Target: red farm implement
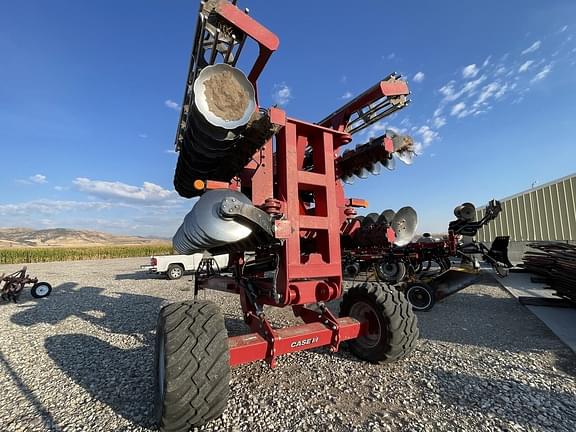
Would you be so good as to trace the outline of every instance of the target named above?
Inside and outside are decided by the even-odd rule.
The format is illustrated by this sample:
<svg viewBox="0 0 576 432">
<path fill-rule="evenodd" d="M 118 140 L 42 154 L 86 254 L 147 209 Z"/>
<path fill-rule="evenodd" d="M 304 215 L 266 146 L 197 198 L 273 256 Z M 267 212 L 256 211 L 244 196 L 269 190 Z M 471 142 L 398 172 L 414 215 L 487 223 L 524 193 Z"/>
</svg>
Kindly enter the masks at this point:
<svg viewBox="0 0 576 432">
<path fill-rule="evenodd" d="M 51 293 L 52 289 L 51 285 L 46 282 L 39 282 L 37 278 L 33 278 L 27 275 L 27 268 L 25 265 L 22 269 L 10 274 L 6 275 L 3 272 L 0 276 L 0 295 L 2 300 L 17 302 L 17 301 L 26 285 L 32 285 L 31 290 L 31 295 L 35 298 L 41 298 L 46 297 Z"/>
<path fill-rule="evenodd" d="M 366 207 L 365 200 L 344 197 L 343 181 L 378 173 L 380 165 L 391 168 L 394 155 L 408 163 L 412 157 L 412 139 L 391 132 L 342 153 L 354 134 L 407 105 L 409 92 L 406 82 L 393 73 L 316 124 L 290 117 L 280 108 L 264 108 L 258 105 L 257 80 L 279 43 L 276 36 L 230 2 L 219 0 L 201 3 L 175 146 L 179 155 L 173 183 L 180 196 L 199 198 L 172 240 L 177 252 L 187 254 L 203 251 L 229 254 L 234 274 L 225 276 L 209 272 L 197 275 L 194 300 L 172 304 L 160 311 L 156 343 L 156 403 L 159 423 L 162 430 L 183 431 L 213 419 L 223 413 L 229 391 L 230 367 L 264 359 L 273 368 L 279 355 L 325 346 L 336 352 L 345 341 L 354 355 L 369 362 L 389 362 L 401 359 L 412 351 L 418 338 L 417 320 L 404 296 L 383 282 L 353 285 L 343 296 L 340 241 L 343 229 L 356 213 L 355 207 Z M 208 288 L 238 293 L 244 319 L 252 333 L 228 338 L 222 313 L 213 302 L 197 300 L 198 291 Z M 274 329 L 264 313 L 264 305 L 291 309 L 302 325 Z M 235 66 L 246 43 L 256 43 L 258 55 L 247 76 Z M 339 314 L 333 313 L 326 304 L 342 297 Z"/>
<path fill-rule="evenodd" d="M 470 203 L 465 203 L 455 208 L 454 213 L 457 219 L 449 223 L 448 234 L 437 240 L 426 234 L 416 241 L 412 241 L 417 223 L 416 212 L 410 207 L 406 207 L 396 212 L 387 209 L 379 215 L 374 213 L 348 220 L 341 239 L 344 275 L 354 280 L 374 278 L 395 285 L 399 290 L 404 292 L 415 310 L 430 310 L 436 302 L 477 282 L 480 278 L 480 267 L 476 257 L 481 256 L 499 276 L 505 276 L 512 265 L 509 260 L 507 252 L 509 237 L 498 237 L 493 241 L 490 249 L 483 244 L 472 239 L 483 226 L 497 218 L 501 211 L 501 204 L 493 199 L 486 207 L 484 216 L 479 220 L 475 220 L 475 207 Z M 451 268 L 453 258 L 462 259 L 462 264 L 456 268 Z"/>
</svg>

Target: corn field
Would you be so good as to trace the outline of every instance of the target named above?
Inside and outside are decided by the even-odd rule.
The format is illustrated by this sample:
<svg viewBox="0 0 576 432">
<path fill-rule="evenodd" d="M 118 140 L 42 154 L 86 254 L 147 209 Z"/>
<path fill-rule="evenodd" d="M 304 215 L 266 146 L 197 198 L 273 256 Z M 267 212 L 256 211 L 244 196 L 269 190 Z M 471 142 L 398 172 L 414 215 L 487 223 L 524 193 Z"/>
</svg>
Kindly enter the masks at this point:
<svg viewBox="0 0 576 432">
<path fill-rule="evenodd" d="M 60 261 L 93 260 L 115 258 L 142 257 L 158 254 L 172 254 L 173 250 L 171 244 L 156 244 L 127 246 L 106 246 L 72 247 L 32 248 L 14 248 L 0 249 L 0 264 L 30 263 Z"/>
</svg>

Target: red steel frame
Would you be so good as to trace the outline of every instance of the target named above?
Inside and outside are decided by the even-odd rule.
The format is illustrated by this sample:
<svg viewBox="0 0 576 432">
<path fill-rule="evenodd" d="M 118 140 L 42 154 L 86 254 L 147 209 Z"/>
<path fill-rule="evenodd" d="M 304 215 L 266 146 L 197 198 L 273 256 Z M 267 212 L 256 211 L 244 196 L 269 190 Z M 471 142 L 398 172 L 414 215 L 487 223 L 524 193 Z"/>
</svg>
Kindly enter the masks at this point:
<svg viewBox="0 0 576 432">
<path fill-rule="evenodd" d="M 337 178 L 335 161 L 339 156 L 338 147 L 351 141 L 351 136 L 344 131 L 346 123 L 354 112 L 387 94 L 408 94 L 405 83 L 388 84 L 382 81 L 329 117 L 319 125 L 287 117 L 282 110 L 275 108 L 269 110 L 270 119 L 279 129 L 275 136 L 256 152 L 252 162 L 246 166 L 240 176 L 240 190 L 252 198 L 253 205 L 265 208 L 271 201 L 285 217 L 276 222 L 276 237 L 283 240 L 280 253 L 279 271 L 276 280 L 277 302 L 268 296 L 256 299 L 257 305 L 267 304 L 280 307 L 291 306 L 295 315 L 305 322 L 301 325 L 279 329 L 272 328 L 262 313 L 258 314 L 242 283 L 231 277 L 212 277 L 199 281 L 199 287 L 230 290 L 239 294 L 245 321 L 254 332 L 229 338 L 230 365 L 234 366 L 258 360 L 265 360 L 274 368 L 276 356 L 305 349 L 328 346 L 335 352 L 342 341 L 353 339 L 370 332 L 368 319 L 361 322 L 350 317 L 336 318 L 323 303 L 341 297 L 342 291 L 340 233 L 346 219 L 346 210 L 354 206 L 355 200 L 346 200 L 342 184 Z M 256 81 L 273 51 L 277 49 L 279 41 L 275 35 L 227 1 L 220 0 L 215 11 L 259 44 L 259 55 L 248 77 L 256 89 Z M 306 147 L 313 147 L 314 171 L 303 170 Z M 300 192 L 311 192 L 315 199 L 313 208 L 300 200 Z M 271 282 L 267 279 L 255 277 L 249 281 L 260 288 L 270 288 Z M 305 255 L 301 253 L 302 238 L 314 249 Z M 238 270 L 243 263 L 243 258 L 239 255 L 230 257 Z M 304 306 L 311 303 L 318 303 L 321 311 L 315 311 Z M 385 145 L 386 151 L 392 152 L 392 143 L 387 141 Z M 238 184 L 234 182 L 229 187 L 237 188 Z"/>
</svg>

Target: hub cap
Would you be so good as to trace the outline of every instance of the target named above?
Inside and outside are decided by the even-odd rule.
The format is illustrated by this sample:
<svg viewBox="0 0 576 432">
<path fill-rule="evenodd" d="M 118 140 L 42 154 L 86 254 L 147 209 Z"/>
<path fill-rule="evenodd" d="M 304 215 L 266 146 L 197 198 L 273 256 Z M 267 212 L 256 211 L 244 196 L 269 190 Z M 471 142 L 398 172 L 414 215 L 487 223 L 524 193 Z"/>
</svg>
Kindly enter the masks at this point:
<svg viewBox="0 0 576 432">
<path fill-rule="evenodd" d="M 41 285 L 37 285 L 36 290 L 36 294 L 39 296 L 44 296 L 48 294 L 49 290 L 48 286 L 43 284 Z"/>
<path fill-rule="evenodd" d="M 407 298 L 414 308 L 419 310 L 429 307 L 432 301 L 431 295 L 429 291 L 425 288 L 421 286 L 413 286 L 408 289 Z"/>
<path fill-rule="evenodd" d="M 370 304 L 360 301 L 352 306 L 350 310 L 350 316 L 360 321 L 367 321 L 369 324 L 369 333 L 356 339 L 355 342 L 363 348 L 373 348 L 378 345 L 381 339 L 381 330 L 382 324 L 377 314 L 374 309 Z"/>
</svg>

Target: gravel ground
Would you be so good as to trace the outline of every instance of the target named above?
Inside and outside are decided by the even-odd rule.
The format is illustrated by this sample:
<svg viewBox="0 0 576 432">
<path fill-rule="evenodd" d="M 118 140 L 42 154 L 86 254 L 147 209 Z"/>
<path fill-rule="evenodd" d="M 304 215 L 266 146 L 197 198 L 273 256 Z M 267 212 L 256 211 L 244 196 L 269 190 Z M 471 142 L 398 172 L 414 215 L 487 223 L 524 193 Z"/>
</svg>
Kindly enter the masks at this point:
<svg viewBox="0 0 576 432">
<path fill-rule="evenodd" d="M 233 369 L 231 398 L 224 416 L 201 429 L 208 431 L 443 431 L 531 430 L 576 431 L 576 357 L 538 320 L 493 282 L 489 281 L 482 285 L 475 285 L 439 303 L 431 312 L 419 314 L 422 337 L 416 351 L 406 360 L 390 365 L 373 365 L 360 362 L 345 351 L 333 355 L 321 349 L 281 357 L 274 371 L 259 362 Z M 189 278 L 173 282 L 136 271 L 146 258 L 29 265 L 32 274 L 54 285 L 52 296 L 35 301 L 26 290 L 18 304 L 0 304 L 0 431 L 153 431 L 150 416 L 152 406 L 153 340 L 157 312 L 162 305 L 191 297 Z M 222 306 L 230 333 L 236 334 L 244 330 L 236 296 L 209 291 L 205 295 Z M 287 310 L 270 314 L 275 325 L 292 321 Z M 0 266 L 0 271 L 14 271 L 18 266 Z"/>
</svg>

